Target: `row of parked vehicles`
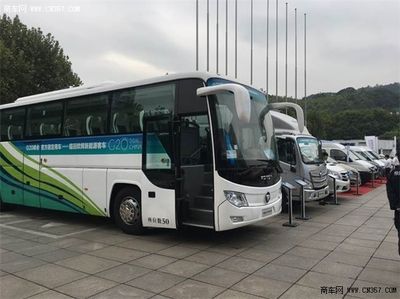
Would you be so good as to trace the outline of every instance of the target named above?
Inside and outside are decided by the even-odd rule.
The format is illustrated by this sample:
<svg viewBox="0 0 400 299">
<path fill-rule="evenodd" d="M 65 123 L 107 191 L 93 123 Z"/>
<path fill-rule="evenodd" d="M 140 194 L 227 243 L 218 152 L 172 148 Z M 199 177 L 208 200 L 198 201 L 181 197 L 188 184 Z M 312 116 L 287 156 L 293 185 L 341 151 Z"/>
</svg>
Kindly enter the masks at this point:
<svg viewBox="0 0 400 299">
<path fill-rule="evenodd" d="M 301 187 L 297 182 L 300 179 L 308 184 L 304 188 L 305 201 L 321 200 L 333 194 L 336 186 L 336 193 L 346 192 L 350 190 L 352 186 L 363 185 L 371 180 L 384 175 L 384 162 L 377 154 L 367 147 L 357 146 L 345 146 L 341 144 L 328 141 L 320 141 L 311 135 L 303 123 L 302 115 L 296 114 L 297 119 L 283 113 L 273 110 L 272 115 L 275 131 L 283 181 L 289 183 L 297 188 L 293 191 L 293 200 L 300 200 Z"/>
</svg>

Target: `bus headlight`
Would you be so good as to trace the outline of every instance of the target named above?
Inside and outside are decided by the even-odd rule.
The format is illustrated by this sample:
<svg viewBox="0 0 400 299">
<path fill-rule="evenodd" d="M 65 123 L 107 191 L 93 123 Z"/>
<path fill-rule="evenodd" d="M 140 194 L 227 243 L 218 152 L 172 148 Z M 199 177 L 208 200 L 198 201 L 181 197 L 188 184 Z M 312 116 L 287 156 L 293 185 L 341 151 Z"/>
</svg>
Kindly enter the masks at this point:
<svg viewBox="0 0 400 299">
<path fill-rule="evenodd" d="M 247 207 L 248 205 L 247 198 L 246 200 L 245 194 L 239 192 L 231 191 L 224 191 L 225 196 L 228 201 L 232 204 L 237 207 Z"/>
</svg>

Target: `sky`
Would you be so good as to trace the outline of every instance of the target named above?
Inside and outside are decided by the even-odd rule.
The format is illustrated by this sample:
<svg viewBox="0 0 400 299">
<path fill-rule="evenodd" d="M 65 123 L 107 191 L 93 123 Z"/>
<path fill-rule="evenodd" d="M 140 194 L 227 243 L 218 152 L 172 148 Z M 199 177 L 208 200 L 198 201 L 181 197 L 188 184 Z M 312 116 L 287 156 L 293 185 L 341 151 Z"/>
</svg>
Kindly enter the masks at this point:
<svg viewBox="0 0 400 299">
<path fill-rule="evenodd" d="M 172 73 L 192 71 L 196 70 L 196 0 L 61 0 L 31 1 L 0 0 L 0 12 L 13 16 L 17 14 L 28 27 L 40 27 L 44 33 L 51 33 L 60 43 L 72 63 L 72 67 L 86 85 L 109 81 L 120 82 L 133 81 Z M 400 81 L 400 0 L 288 0 L 288 30 L 287 95 L 294 97 L 296 93 L 295 74 L 295 26 L 294 9 L 297 8 L 297 97 L 323 92 L 336 92 L 347 87 L 363 87 Z M 276 0 L 270 0 L 268 63 L 268 93 L 285 96 L 286 37 L 285 32 L 285 0 L 278 0 L 278 77 L 276 77 Z M 267 23 L 267 0 L 254 0 L 253 67 L 253 85 L 258 88 L 266 89 Z M 251 57 L 251 0 L 238 0 L 237 35 L 237 78 L 244 83 L 250 84 Z M 235 0 L 228 0 L 228 76 L 235 78 Z M 199 0 L 199 71 L 207 70 L 206 0 Z M 225 11 L 226 0 L 219 0 L 218 74 L 226 75 Z M 210 6 L 209 29 L 209 71 L 216 74 L 216 34 L 216 6 L 217 0 L 209 0 Z M 307 13 L 306 48 L 306 92 L 304 86 L 304 13 Z M 276 90 L 276 78 L 278 78 L 278 90 Z"/>
</svg>

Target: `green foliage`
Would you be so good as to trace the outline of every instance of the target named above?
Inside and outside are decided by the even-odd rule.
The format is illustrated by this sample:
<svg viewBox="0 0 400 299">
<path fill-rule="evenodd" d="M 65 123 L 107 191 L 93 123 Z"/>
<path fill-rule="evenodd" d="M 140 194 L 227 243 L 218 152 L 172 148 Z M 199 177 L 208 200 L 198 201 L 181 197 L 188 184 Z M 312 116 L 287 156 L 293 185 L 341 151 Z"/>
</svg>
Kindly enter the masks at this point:
<svg viewBox="0 0 400 299">
<path fill-rule="evenodd" d="M 383 138 L 393 138 L 393 136 L 400 137 L 400 82 L 386 85 L 379 85 L 372 87 L 368 87 L 357 89 L 350 87 L 343 89 L 336 93 L 322 93 L 311 95 L 307 98 L 307 126 L 311 134 L 321 139 L 361 139 L 368 135 L 374 135 Z M 304 108 L 304 100 L 297 102 Z M 272 102 L 276 101 L 276 97 L 269 97 Z M 282 97 L 277 100 L 283 101 Z"/>
<path fill-rule="evenodd" d="M 72 71 L 69 57 L 64 54 L 63 50 L 51 34 L 44 35 L 40 28 L 29 28 L 20 22 L 17 15 L 13 20 L 4 14 L 0 20 L 0 104 L 12 102 L 18 97 L 81 85 L 82 83 L 77 74 Z"/>
</svg>

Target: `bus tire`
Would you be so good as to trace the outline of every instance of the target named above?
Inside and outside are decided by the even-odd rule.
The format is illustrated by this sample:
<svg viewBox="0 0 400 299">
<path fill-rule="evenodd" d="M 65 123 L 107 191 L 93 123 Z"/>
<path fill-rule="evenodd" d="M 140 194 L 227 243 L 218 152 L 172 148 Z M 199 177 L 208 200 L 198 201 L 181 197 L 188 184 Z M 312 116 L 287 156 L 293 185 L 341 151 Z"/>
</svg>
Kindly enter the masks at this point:
<svg viewBox="0 0 400 299">
<path fill-rule="evenodd" d="M 140 194 L 135 188 L 127 187 L 120 190 L 117 194 L 114 201 L 114 219 L 116 223 L 122 230 L 124 232 L 128 234 L 140 234 L 144 231 L 142 223 L 141 208 L 141 201 Z"/>
</svg>

